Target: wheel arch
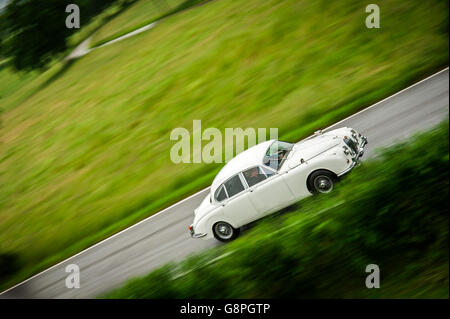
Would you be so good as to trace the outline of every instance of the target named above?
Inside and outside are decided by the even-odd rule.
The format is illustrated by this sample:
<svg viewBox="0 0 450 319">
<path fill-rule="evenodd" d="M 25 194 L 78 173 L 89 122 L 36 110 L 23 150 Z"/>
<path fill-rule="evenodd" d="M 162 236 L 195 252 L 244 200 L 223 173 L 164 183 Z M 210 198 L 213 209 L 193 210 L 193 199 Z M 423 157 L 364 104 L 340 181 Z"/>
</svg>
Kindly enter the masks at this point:
<svg viewBox="0 0 450 319">
<path fill-rule="evenodd" d="M 306 185 L 308 190 L 312 195 L 313 193 L 310 183 L 311 185 L 310 180 L 312 174 L 318 171 L 325 171 L 333 175 L 336 180 L 338 179 L 338 175 L 336 173 L 329 169 L 325 168 L 317 168 L 313 170 L 308 174 L 308 175 L 306 179 Z"/>
<path fill-rule="evenodd" d="M 206 222 L 207 222 L 209 229 L 210 227 L 211 232 L 213 228 L 216 223 L 221 222 L 225 222 L 229 224 L 234 228 L 239 228 L 239 227 L 234 221 L 229 218 L 228 218 L 221 212 L 222 213 L 215 214 L 209 217 Z"/>
</svg>

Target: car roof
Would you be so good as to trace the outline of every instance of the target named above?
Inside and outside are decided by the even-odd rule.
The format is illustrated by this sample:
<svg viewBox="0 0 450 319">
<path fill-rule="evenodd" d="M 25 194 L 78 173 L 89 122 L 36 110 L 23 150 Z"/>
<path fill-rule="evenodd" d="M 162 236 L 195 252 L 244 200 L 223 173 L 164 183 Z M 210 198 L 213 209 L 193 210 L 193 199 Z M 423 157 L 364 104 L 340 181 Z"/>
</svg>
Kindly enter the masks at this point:
<svg viewBox="0 0 450 319">
<path fill-rule="evenodd" d="M 229 178 L 242 171 L 248 168 L 263 164 L 263 158 L 265 155 L 268 148 L 275 140 L 273 139 L 258 144 L 253 146 L 246 150 L 238 154 L 225 165 L 216 176 L 211 186 L 211 193 L 214 194 L 215 190 L 225 181 Z"/>
</svg>

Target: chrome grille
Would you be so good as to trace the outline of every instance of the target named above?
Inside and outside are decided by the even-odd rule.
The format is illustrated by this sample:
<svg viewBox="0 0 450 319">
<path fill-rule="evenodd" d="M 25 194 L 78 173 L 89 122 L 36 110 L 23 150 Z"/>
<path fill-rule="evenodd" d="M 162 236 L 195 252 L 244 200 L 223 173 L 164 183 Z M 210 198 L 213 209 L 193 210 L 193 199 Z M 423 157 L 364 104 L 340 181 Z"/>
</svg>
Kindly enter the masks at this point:
<svg viewBox="0 0 450 319">
<path fill-rule="evenodd" d="M 356 143 L 356 142 L 349 138 L 344 138 L 344 142 L 349 146 L 352 151 L 356 154 L 358 153 L 358 147 Z"/>
</svg>

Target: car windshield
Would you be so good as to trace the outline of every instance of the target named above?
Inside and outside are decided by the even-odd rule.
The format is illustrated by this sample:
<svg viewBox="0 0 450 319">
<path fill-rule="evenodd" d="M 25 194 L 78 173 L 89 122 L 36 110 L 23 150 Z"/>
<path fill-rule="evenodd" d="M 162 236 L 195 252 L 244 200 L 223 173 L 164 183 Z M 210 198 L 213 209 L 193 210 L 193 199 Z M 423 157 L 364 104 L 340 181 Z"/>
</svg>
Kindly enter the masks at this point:
<svg viewBox="0 0 450 319">
<path fill-rule="evenodd" d="M 274 141 L 267 150 L 263 160 L 264 165 L 268 166 L 276 170 L 279 170 L 287 157 L 288 154 L 292 148 L 294 144 L 280 141 Z"/>
</svg>

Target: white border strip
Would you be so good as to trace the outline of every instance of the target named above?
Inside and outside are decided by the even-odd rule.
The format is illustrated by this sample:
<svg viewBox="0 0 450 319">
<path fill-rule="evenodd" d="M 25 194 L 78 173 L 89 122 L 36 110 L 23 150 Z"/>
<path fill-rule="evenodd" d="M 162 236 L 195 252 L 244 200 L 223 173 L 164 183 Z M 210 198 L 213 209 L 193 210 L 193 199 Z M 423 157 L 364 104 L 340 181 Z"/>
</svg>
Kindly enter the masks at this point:
<svg viewBox="0 0 450 319">
<path fill-rule="evenodd" d="M 158 212 L 148 217 L 137 223 L 132 225 L 113 235 L 85 249 L 80 252 L 37 274 L 31 277 L 0 293 L 0 296 L 15 288 L 52 269 L 68 261 L 69 260 L 78 256 L 100 245 L 108 240 L 113 238 L 133 228 L 170 209 L 177 206 L 186 201 L 198 195 L 208 189 L 209 189 L 209 186 L 188 197 Z M 332 125 L 324 129 L 324 131 L 332 128 L 347 120 L 348 120 L 388 100 L 432 78 L 446 71 L 448 71 L 449 67 L 446 68 L 433 74 L 422 80 L 413 84 L 410 86 L 372 105 L 367 107 L 360 111 L 347 117 Z"/>
</svg>

